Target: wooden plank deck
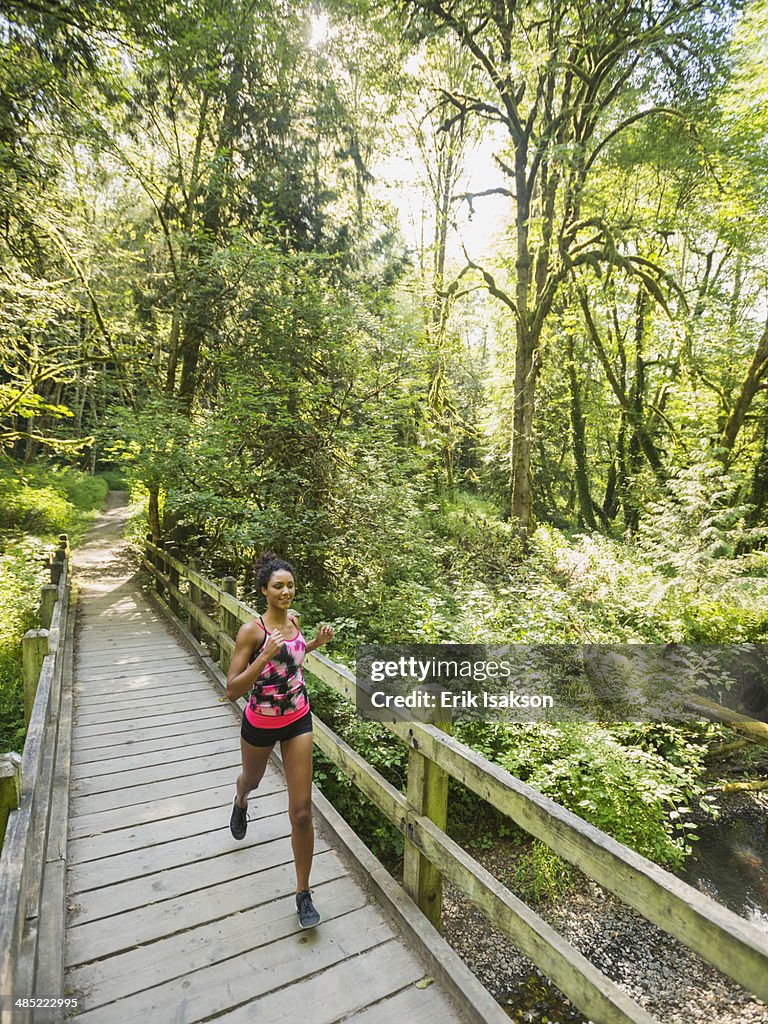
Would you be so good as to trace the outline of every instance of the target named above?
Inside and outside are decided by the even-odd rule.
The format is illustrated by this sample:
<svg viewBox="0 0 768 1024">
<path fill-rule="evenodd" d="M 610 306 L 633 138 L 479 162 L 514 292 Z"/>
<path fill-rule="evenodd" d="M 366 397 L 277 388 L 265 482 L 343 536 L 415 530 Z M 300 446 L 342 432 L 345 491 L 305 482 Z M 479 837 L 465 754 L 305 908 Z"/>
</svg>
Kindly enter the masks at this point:
<svg viewBox="0 0 768 1024">
<path fill-rule="evenodd" d="M 299 930 L 295 913 L 293 868 L 285 786 L 281 772 L 271 764 L 258 793 L 251 794 L 247 839 L 235 842 L 228 828 L 235 778 L 240 768 L 238 720 L 192 655 L 179 642 L 141 592 L 107 528 L 75 558 L 80 590 L 75 670 L 67 860 L 66 991 L 78 998 L 77 1024 L 115 1024 L 137 1020 L 158 1024 L 190 1024 L 201 1021 L 327 1024 L 349 1020 L 370 1024 L 424 1024 L 467 1020 L 438 985 L 423 981 L 428 970 L 318 828 L 312 882 L 322 922 L 315 930 Z"/>
</svg>

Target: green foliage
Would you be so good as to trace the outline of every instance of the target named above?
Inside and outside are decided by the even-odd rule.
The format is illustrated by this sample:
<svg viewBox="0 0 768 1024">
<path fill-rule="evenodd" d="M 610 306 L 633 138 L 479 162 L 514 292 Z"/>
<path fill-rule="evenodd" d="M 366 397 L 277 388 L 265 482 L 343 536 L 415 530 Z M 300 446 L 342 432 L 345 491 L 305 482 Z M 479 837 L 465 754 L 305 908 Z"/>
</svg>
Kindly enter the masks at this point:
<svg viewBox="0 0 768 1024">
<path fill-rule="evenodd" d="M 0 750 L 5 752 L 14 751 L 21 753 L 25 739 L 24 716 L 23 678 L 20 660 L 20 651 L 15 648 L 9 649 L 0 646 Z"/>
<path fill-rule="evenodd" d="M 554 901 L 569 888 L 573 878 L 571 865 L 555 854 L 541 840 L 534 840 L 529 848 L 521 854 L 515 863 L 509 882 L 513 889 L 523 892 L 534 902 Z"/>
<path fill-rule="evenodd" d="M 62 493 L 51 487 L 32 487 L 7 477 L 0 480 L 0 530 L 6 533 L 20 531 L 24 531 L 40 535 L 45 534 L 53 534 L 67 530 L 72 518 L 73 506 Z"/>
<path fill-rule="evenodd" d="M 507 575 L 511 568 L 523 560 L 524 552 L 521 537 L 512 524 L 501 520 L 496 509 L 474 496 L 460 492 L 454 502 L 445 502 L 440 510 L 440 525 L 449 537 L 461 561 L 456 567 L 463 573 L 476 572 L 480 565 L 483 576 Z"/>
<path fill-rule="evenodd" d="M 3 543 L 3 553 L 0 559 L 0 750 L 22 750 L 24 737 L 23 708 L 23 687 L 21 667 L 21 637 L 36 624 L 40 598 L 39 588 L 47 581 L 44 566 L 45 556 L 59 533 L 67 533 L 74 545 L 105 500 L 107 486 L 104 480 L 70 468 L 34 464 L 24 467 L 24 476 L 6 472 L 0 475 L 0 537 Z M 29 534 L 23 539 L 19 539 L 20 534 Z"/>
<path fill-rule="evenodd" d="M 38 540 L 26 540 L 7 545 L 5 552 L 0 559 L 0 751 L 14 750 L 20 753 L 23 747 L 24 729 L 23 684 L 21 666 L 21 638 L 26 631 L 40 623 L 37 617 L 40 597 L 39 589 L 46 580 L 42 559 L 43 547 Z"/>
<path fill-rule="evenodd" d="M 27 533 L 53 539 L 60 533 L 68 533 L 71 542 L 83 534 L 96 511 L 102 508 L 107 494 L 107 484 L 103 479 L 71 468 L 51 466 L 40 463 L 24 467 L 24 475 L 8 472 L 0 473 L 0 534 Z"/>
<path fill-rule="evenodd" d="M 69 468 L 41 465 L 26 466 L 24 474 L 0 473 L 0 531 L 11 536 L 19 532 L 54 538 L 59 534 L 69 534 L 72 538 L 81 536 L 94 512 L 102 507 L 106 494 L 106 484 L 103 479 Z"/>
<path fill-rule="evenodd" d="M 711 728 L 688 730 L 667 725 L 628 724 L 611 728 L 590 724 L 526 725 L 501 726 L 493 723 L 468 723 L 455 726 L 456 736 L 522 780 L 656 863 L 678 868 L 688 853 L 697 827 L 687 814 L 694 805 L 713 811 L 712 805 L 703 797 L 702 773 L 707 740 L 711 738 Z M 519 882 L 531 872 L 542 892 L 553 892 L 567 879 L 567 872 L 554 856 L 537 846 L 520 865 Z"/>
<path fill-rule="evenodd" d="M 107 490 L 124 491 L 130 490 L 130 482 L 127 476 L 121 471 L 116 469 L 106 470 L 101 469 L 97 474 L 97 477 L 103 480 L 107 486 Z"/>
<path fill-rule="evenodd" d="M 713 642 L 761 642 L 766 633 L 765 596 L 768 592 L 768 561 L 761 552 L 716 556 L 698 551 L 698 534 L 675 531 L 664 513 L 667 531 L 659 530 L 652 542 L 644 530 L 637 543 L 614 540 L 597 534 L 569 536 L 551 527 L 540 527 L 534 537 L 529 557 L 511 577 L 512 583 L 499 583 L 493 590 L 494 595 L 525 595 L 525 600 L 505 609 L 508 634 L 519 641 L 608 643 L 622 641 L 665 643 L 672 641 Z M 500 615 L 499 607 L 489 599 L 492 611 L 483 616 L 483 625 L 491 629 Z M 735 545 L 733 538 L 726 535 L 723 541 Z"/>
<path fill-rule="evenodd" d="M 0 646 L 7 649 L 19 644 L 21 636 L 32 626 L 39 603 L 39 588 L 45 581 L 45 572 L 43 564 L 43 545 L 37 540 L 28 539 L 9 544 L 0 561 L 0 599 L 2 606 L 0 613 Z"/>
<path fill-rule="evenodd" d="M 52 471 L 51 478 L 53 487 L 62 492 L 76 509 L 83 510 L 101 509 L 104 505 L 109 487 L 107 482 L 103 475 L 92 475 L 69 468 L 59 468 Z"/>
<path fill-rule="evenodd" d="M 190 429 L 189 422 L 172 399 L 148 398 L 139 410 L 123 407 L 112 408 L 109 421 L 102 434 L 106 453 L 122 466 L 121 479 L 135 480 L 145 486 L 162 486 L 178 477 L 187 464 L 186 451 Z"/>
<path fill-rule="evenodd" d="M 679 623 L 678 630 L 685 639 L 705 643 L 763 642 L 768 634 L 768 613 L 762 598 L 768 589 L 764 559 L 740 553 L 765 543 L 765 528 L 747 526 L 752 507 L 738 501 L 744 485 L 736 472 L 725 473 L 717 461 L 701 457 L 680 471 L 669 485 L 669 494 L 665 501 L 652 503 L 644 517 L 638 539 L 638 548 L 647 564 L 655 566 L 658 575 L 668 577 L 662 608 L 669 621 Z"/>
<path fill-rule="evenodd" d="M 735 556 L 744 545 L 765 540 L 765 530 L 748 528 L 747 519 L 752 509 L 739 500 L 744 483 L 735 471 L 724 472 L 722 464 L 705 452 L 693 453 L 689 464 L 681 468 L 667 483 L 667 493 L 664 500 L 648 502 L 638 537 L 638 546 L 661 571 L 679 577 L 684 575 L 698 586 Z"/>
<path fill-rule="evenodd" d="M 621 744 L 598 726 L 589 725 L 581 727 L 559 727 L 556 734 L 546 736 L 548 763 L 533 765 L 528 751 L 511 750 L 504 760 L 504 766 L 536 788 L 643 855 L 658 863 L 678 867 L 690 849 L 690 840 L 696 826 L 683 816 L 684 809 L 702 793 L 696 782 L 701 763 L 674 764 L 647 750 Z"/>
<path fill-rule="evenodd" d="M 350 704 L 319 681 L 309 678 L 310 684 L 310 696 L 312 707 L 319 717 L 359 753 L 396 788 L 404 791 L 407 767 L 407 749 L 381 725 L 358 718 Z M 361 838 L 388 867 L 392 868 L 403 854 L 403 835 L 365 798 L 344 773 L 323 755 L 316 751 L 314 757 L 314 781 Z"/>
</svg>

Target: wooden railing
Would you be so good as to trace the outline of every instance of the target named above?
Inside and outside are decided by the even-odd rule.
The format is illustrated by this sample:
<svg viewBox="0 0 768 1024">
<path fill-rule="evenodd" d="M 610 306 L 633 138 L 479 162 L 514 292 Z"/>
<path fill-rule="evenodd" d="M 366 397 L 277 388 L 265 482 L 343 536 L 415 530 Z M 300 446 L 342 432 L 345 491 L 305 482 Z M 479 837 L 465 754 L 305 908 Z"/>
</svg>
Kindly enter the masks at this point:
<svg viewBox="0 0 768 1024">
<path fill-rule="evenodd" d="M 50 565 L 51 583 L 41 589 L 41 618 L 44 629 L 29 631 L 22 641 L 26 734 L 22 758 L 11 755 L 5 759 L 6 771 L 3 781 L 4 803 L 10 804 L 0 861 L 0 1022 L 28 1020 L 29 1014 L 10 1005 L 11 997 L 59 997 L 63 974 L 64 878 L 66 862 L 66 836 L 60 826 L 68 797 L 68 775 L 54 775 L 58 744 L 68 742 L 68 707 L 62 705 L 64 671 L 72 652 L 71 628 L 72 622 L 67 540 L 64 534 Z"/>
<path fill-rule="evenodd" d="M 581 1011 L 598 1024 L 654 1024 L 654 1018 L 444 833 L 447 777 L 451 776 L 621 899 L 763 1000 L 768 1002 L 768 939 L 760 930 L 489 761 L 434 725 L 394 722 L 387 726 L 409 749 L 407 792 L 403 795 L 325 724 L 315 717 L 314 738 L 319 749 L 344 772 L 368 799 L 404 834 L 404 886 L 430 919 L 440 926 L 440 877 L 453 882 L 513 944 L 534 962 Z M 154 577 L 158 592 L 177 616 L 183 608 L 196 637 L 203 631 L 214 641 L 226 668 L 239 624 L 251 621 L 256 613 L 236 597 L 235 581 L 228 577 L 220 587 L 158 545 L 148 542 L 144 564 Z M 306 658 L 307 669 L 336 692 L 355 701 L 356 685 L 354 674 L 315 651 Z"/>
</svg>

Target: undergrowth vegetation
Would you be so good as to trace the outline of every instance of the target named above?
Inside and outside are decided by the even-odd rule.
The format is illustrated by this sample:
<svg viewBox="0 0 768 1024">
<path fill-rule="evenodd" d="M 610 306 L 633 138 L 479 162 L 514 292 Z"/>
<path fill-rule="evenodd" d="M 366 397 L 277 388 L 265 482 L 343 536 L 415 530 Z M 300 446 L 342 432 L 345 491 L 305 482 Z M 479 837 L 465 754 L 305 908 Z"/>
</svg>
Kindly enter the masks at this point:
<svg viewBox="0 0 768 1024">
<path fill-rule="evenodd" d="M 387 515 L 377 515 L 375 536 L 357 515 L 341 516 L 323 554 L 327 590 L 312 571 L 300 576 L 296 604 L 309 635 L 320 621 L 332 622 L 337 634 L 327 654 L 353 669 L 357 644 L 366 642 L 545 643 L 587 644 L 762 641 L 767 629 L 768 555 L 757 548 L 740 553 L 740 543 L 722 527 L 723 544 L 715 544 L 705 524 L 672 530 L 670 519 L 681 515 L 678 505 L 653 510 L 636 538 L 565 532 L 550 525 L 538 527 L 524 553 L 514 531 L 488 500 L 467 494 L 420 508 L 409 490 L 402 495 L 397 517 L 392 493 L 372 499 L 371 509 L 387 506 Z M 702 816 L 716 816 L 718 806 L 706 795 L 707 750 L 730 737 L 727 728 L 711 725 L 562 723 L 543 726 L 470 722 L 455 725 L 455 736 L 533 787 L 654 862 L 677 870 L 691 851 Z M 448 831 L 470 850 L 507 838 L 517 851 L 507 882 L 534 899 L 553 897 L 569 883 L 570 869 L 563 861 L 461 786 L 451 781 Z M 353 706 L 313 680 L 312 703 L 319 716 L 399 790 L 405 789 L 407 750 L 384 726 L 358 718 Z M 315 781 L 388 867 L 397 870 L 403 848 L 403 837 L 328 759 L 316 753 Z M 189 546 L 214 576 L 230 567 L 213 544 L 205 547 Z M 241 575 L 242 592 L 249 603 L 261 607 L 246 573 Z M 134 542 L 140 544 L 146 524 L 138 517 L 131 526 Z"/>
<path fill-rule="evenodd" d="M 41 464 L 23 467 L 23 471 L 0 473 L 0 751 L 22 751 L 24 739 L 23 688 L 21 664 L 21 638 L 27 630 L 39 624 L 38 611 L 41 586 L 48 581 L 45 563 L 46 556 L 60 533 L 67 533 L 72 547 L 76 544 L 104 503 L 109 485 L 104 476 L 94 476 L 69 468 L 59 468 Z"/>
<path fill-rule="evenodd" d="M 551 526 L 539 527 L 524 558 L 512 530 L 484 503 L 467 497 L 435 515 L 417 559 L 398 563 L 399 577 L 394 593 L 379 589 L 381 607 L 368 617 L 363 596 L 358 603 L 354 574 L 350 574 L 342 602 L 330 604 L 338 634 L 329 656 L 353 667 L 355 642 L 647 643 L 762 642 L 768 631 L 768 554 L 757 549 L 739 555 L 737 543 L 703 549 L 699 534 L 675 535 L 663 528 L 669 510 L 656 510 L 656 525 L 634 540 L 591 534 L 569 535 Z M 680 868 L 697 838 L 697 820 L 717 815 L 717 805 L 706 793 L 707 750 L 731 736 L 726 728 L 710 724 L 674 725 L 662 723 L 513 725 L 471 721 L 453 727 L 458 738 L 527 783 L 653 861 L 673 869 Z M 451 782 L 449 832 L 467 846 L 481 847 L 508 835 L 522 850 L 507 881 L 534 898 L 555 897 L 569 882 L 570 870 L 564 862 L 461 787 Z M 320 715 L 393 784 L 402 790 L 407 764 L 407 751 L 382 725 L 358 720 L 350 706 L 320 686 L 313 697 Z M 317 782 L 377 853 L 391 865 L 402 854 L 402 837 L 329 761 L 318 757 Z M 397 627 L 378 628 L 391 604 L 398 604 Z M 323 609 L 312 606 L 310 621 L 322 618 Z"/>
</svg>

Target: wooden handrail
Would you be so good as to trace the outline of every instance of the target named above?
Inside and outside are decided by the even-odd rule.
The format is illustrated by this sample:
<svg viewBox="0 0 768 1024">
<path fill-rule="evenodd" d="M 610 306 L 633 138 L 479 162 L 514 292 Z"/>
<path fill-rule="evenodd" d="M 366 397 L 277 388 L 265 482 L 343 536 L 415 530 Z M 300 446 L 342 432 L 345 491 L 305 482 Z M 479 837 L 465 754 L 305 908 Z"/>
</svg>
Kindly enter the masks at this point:
<svg viewBox="0 0 768 1024">
<path fill-rule="evenodd" d="M 71 596 L 66 545 L 63 545 L 51 567 L 51 578 L 58 588 L 47 635 L 47 652 L 43 658 L 22 755 L 19 806 L 9 814 L 0 857 L 0 993 L 30 996 L 37 993 L 36 982 L 42 957 L 37 951 L 48 850 L 51 800 L 54 790 L 54 767 L 57 745 L 64 659 L 72 652 L 68 650 Z M 0 1009 L 0 1023 L 5 1024 L 18 1017 L 12 1007 L 4 1005 Z M 46 913 L 54 913 L 54 907 L 46 907 Z M 47 996 L 56 993 L 40 992 Z M 61 912 L 63 919 L 63 894 Z"/>
<path fill-rule="evenodd" d="M 361 791 L 441 873 L 460 888 L 497 928 L 505 934 L 551 978 L 557 986 L 593 1020 L 629 1024 L 654 1024 L 655 1019 L 579 953 L 577 949 L 564 939 L 425 816 L 419 815 L 405 797 L 324 723 L 315 717 L 313 727 L 315 742 L 319 749 L 340 768 Z"/>
<path fill-rule="evenodd" d="M 433 725 L 395 720 L 383 723 L 404 743 L 481 797 L 665 931 L 674 936 L 763 1000 L 768 1002 L 768 939 L 754 926 L 515 777 Z M 478 908 L 546 973 L 579 1008 L 597 1022 L 612 1024 L 621 1021 L 649 1024 L 654 1019 L 578 953 L 417 809 L 329 728 L 316 719 L 315 738 L 316 744 L 403 833 L 407 849 L 417 850 L 464 892 Z M 150 542 L 145 565 L 157 580 L 222 649 L 234 644 L 221 625 L 196 606 L 159 565 L 172 569 L 198 592 L 206 595 L 237 622 L 250 622 L 256 614 L 251 608 Z M 306 669 L 341 695 L 354 702 L 358 687 L 353 673 L 314 651 L 305 660 Z"/>
</svg>

